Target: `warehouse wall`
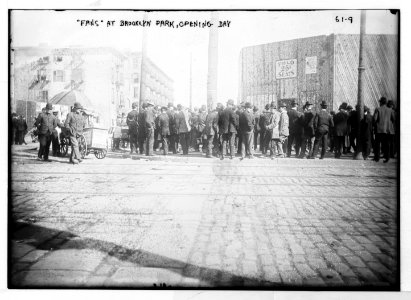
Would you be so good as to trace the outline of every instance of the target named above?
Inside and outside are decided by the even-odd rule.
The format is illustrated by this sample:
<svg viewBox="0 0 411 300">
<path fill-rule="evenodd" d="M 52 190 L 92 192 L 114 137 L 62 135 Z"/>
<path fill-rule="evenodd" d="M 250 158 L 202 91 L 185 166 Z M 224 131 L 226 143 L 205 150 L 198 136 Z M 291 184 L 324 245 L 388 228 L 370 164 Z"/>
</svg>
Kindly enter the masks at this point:
<svg viewBox="0 0 411 300">
<path fill-rule="evenodd" d="M 364 45 L 365 54 L 364 61 L 365 68 L 364 77 L 364 103 L 373 111 L 378 105 L 378 100 L 383 96 L 397 103 L 397 84 L 398 40 L 396 35 L 366 35 Z M 358 83 L 359 42 L 359 35 L 335 35 L 335 69 L 336 73 L 334 85 L 334 100 L 333 107 L 335 111 L 342 102 L 347 102 L 354 107 L 357 103 Z"/>
</svg>

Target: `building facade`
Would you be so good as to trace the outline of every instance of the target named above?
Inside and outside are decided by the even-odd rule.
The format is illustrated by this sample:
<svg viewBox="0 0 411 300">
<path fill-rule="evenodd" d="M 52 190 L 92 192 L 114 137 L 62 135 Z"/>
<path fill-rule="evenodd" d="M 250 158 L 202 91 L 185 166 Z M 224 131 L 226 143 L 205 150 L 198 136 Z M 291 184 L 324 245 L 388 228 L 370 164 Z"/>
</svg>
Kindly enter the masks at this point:
<svg viewBox="0 0 411 300">
<path fill-rule="evenodd" d="M 328 103 L 328 110 L 337 110 L 341 103 L 346 102 L 354 107 L 357 103 L 359 47 L 359 35 L 336 35 L 332 34 L 272 43 L 243 48 L 240 55 L 239 102 L 249 101 L 261 109 L 269 102 L 289 102 L 295 99 L 301 106 L 308 100 L 318 107 L 320 102 L 324 100 Z M 398 39 L 396 35 L 366 35 L 364 45 L 365 49 L 364 98 L 365 105 L 373 109 L 378 106 L 378 99 L 383 96 L 397 102 L 399 93 L 397 89 L 398 51 Z"/>
<path fill-rule="evenodd" d="M 32 101 L 45 103 L 62 91 L 78 90 L 90 99 L 92 105 L 91 109 L 99 115 L 99 123 L 106 127 L 114 125 L 118 114 L 129 111 L 133 102 L 140 101 L 140 80 L 142 80 L 142 99 L 149 99 L 160 105 L 172 102 L 173 96 L 172 80 L 153 63 L 146 58 L 141 68 L 141 54 L 122 53 L 112 48 L 86 48 L 76 47 L 55 49 L 35 47 L 12 48 L 11 104 L 12 110 L 16 111 L 18 101 Z M 141 69 L 144 75 L 141 79 Z"/>
</svg>

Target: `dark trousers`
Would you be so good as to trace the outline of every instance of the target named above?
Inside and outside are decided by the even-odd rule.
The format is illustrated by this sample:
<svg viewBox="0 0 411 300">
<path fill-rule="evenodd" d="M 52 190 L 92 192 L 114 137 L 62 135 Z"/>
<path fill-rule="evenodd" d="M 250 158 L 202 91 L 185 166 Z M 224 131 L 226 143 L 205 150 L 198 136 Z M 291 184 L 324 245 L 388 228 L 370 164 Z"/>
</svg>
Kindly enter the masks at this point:
<svg viewBox="0 0 411 300">
<path fill-rule="evenodd" d="M 142 135 L 138 136 L 138 142 L 139 152 L 140 154 L 144 154 L 144 153 L 146 146 L 146 136 Z"/>
<path fill-rule="evenodd" d="M 240 154 L 241 154 L 242 145 L 243 143 L 243 134 L 242 132 L 238 132 L 237 137 L 237 153 Z"/>
<path fill-rule="evenodd" d="M 241 141 L 242 139 L 241 148 L 241 157 L 250 156 L 254 155 L 253 154 L 252 143 L 253 145 L 253 132 L 251 131 L 249 132 L 244 132 L 243 131 Z"/>
<path fill-rule="evenodd" d="M 341 153 L 343 149 L 345 142 L 345 136 L 334 136 L 334 145 L 335 157 L 337 158 L 341 157 Z"/>
<path fill-rule="evenodd" d="M 305 155 L 306 150 L 308 150 L 308 156 L 309 158 L 312 154 L 313 149 L 313 145 L 315 138 L 315 136 L 304 135 L 302 140 L 300 157 L 304 157 Z"/>
<path fill-rule="evenodd" d="M 296 153 L 296 157 L 299 156 L 302 142 L 302 134 L 300 133 L 298 134 L 292 133 L 291 132 L 288 138 L 287 155 L 289 158 L 291 155 L 292 145 L 294 144 L 295 151 Z"/>
<path fill-rule="evenodd" d="M 161 140 L 163 148 L 163 154 L 166 155 L 168 154 L 169 142 L 169 136 L 167 135 L 161 135 Z"/>
<path fill-rule="evenodd" d="M 58 138 L 58 134 L 56 133 L 51 136 L 52 148 L 53 152 L 53 156 L 57 156 L 60 151 L 60 147 Z"/>
<path fill-rule="evenodd" d="M 382 147 L 382 150 L 384 155 L 384 159 L 388 160 L 390 156 L 389 145 L 389 139 L 388 134 L 382 133 L 377 133 L 376 136 L 374 154 L 374 160 L 379 161 L 380 157 L 380 152 Z"/>
<path fill-rule="evenodd" d="M 146 130 L 146 150 L 145 154 L 148 156 L 149 156 L 153 155 L 154 139 L 154 129 L 152 128 L 150 128 Z"/>
<path fill-rule="evenodd" d="M 129 135 L 130 149 L 130 153 L 133 153 L 133 150 L 136 154 L 137 153 L 138 143 L 138 135 L 134 133 Z"/>
<path fill-rule="evenodd" d="M 172 154 L 176 154 L 178 149 L 178 143 L 179 139 L 177 134 L 174 133 L 170 135 L 169 138 L 170 150 L 174 153 Z"/>
<path fill-rule="evenodd" d="M 260 135 L 260 131 L 255 131 L 253 136 L 254 146 L 254 151 L 258 150 L 257 149 L 258 143 L 258 138 Z M 261 141 L 261 138 L 260 139 Z"/>
<path fill-rule="evenodd" d="M 24 143 L 24 139 L 25 131 L 23 130 L 17 130 L 16 133 L 17 137 L 17 141 L 19 145 L 22 145 Z"/>
<path fill-rule="evenodd" d="M 364 139 L 362 142 L 362 154 L 364 159 L 367 159 L 369 156 L 371 152 L 372 142 L 369 138 L 369 140 Z"/>
<path fill-rule="evenodd" d="M 264 132 L 263 142 L 262 153 L 263 154 L 267 154 L 268 151 L 271 146 L 271 134 L 268 130 Z"/>
<path fill-rule="evenodd" d="M 229 144 L 230 150 L 230 156 L 233 157 L 235 156 L 235 144 L 236 134 L 232 132 L 228 132 L 230 133 L 225 133 L 220 135 L 220 147 L 221 145 L 220 152 L 222 156 L 223 156 L 227 154 L 227 143 Z"/>
<path fill-rule="evenodd" d="M 390 158 L 394 158 L 396 153 L 396 140 L 395 135 L 391 134 L 388 134 L 389 153 L 390 157 Z"/>
<path fill-rule="evenodd" d="M 215 136 L 213 135 L 207 135 L 206 148 L 206 154 L 207 156 L 211 156 L 213 153 L 213 149 L 215 145 Z"/>
<path fill-rule="evenodd" d="M 325 155 L 328 145 L 328 130 L 322 129 L 321 128 L 316 132 L 314 146 L 312 157 L 316 157 L 318 153 L 320 145 L 320 143 L 322 148 L 321 151 L 321 157 L 322 159 Z"/>
<path fill-rule="evenodd" d="M 186 132 L 184 133 L 179 133 L 179 139 L 181 144 L 182 150 L 184 155 L 188 155 L 190 143 L 190 140 L 191 136 L 190 132 Z"/>
<path fill-rule="evenodd" d="M 44 160 L 47 160 L 49 155 L 49 151 L 51 142 L 51 134 L 49 133 L 45 133 L 47 134 L 39 134 L 39 141 L 40 145 L 38 153 L 38 157 L 41 158 L 43 157 Z"/>
<path fill-rule="evenodd" d="M 260 141 L 260 146 L 259 150 L 262 152 L 263 152 L 265 140 L 265 130 L 261 130 L 259 136 L 260 139 L 259 143 Z"/>
<path fill-rule="evenodd" d="M 351 146 L 353 149 L 355 153 L 357 151 L 356 142 L 356 138 L 357 132 L 353 132 L 349 134 L 350 147 Z"/>
</svg>

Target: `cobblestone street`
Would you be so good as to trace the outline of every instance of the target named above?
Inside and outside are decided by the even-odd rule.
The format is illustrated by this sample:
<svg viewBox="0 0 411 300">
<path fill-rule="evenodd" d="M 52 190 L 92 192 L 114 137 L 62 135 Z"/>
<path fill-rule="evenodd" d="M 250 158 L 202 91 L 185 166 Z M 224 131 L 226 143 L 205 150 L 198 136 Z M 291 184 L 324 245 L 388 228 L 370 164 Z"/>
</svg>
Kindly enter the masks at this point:
<svg viewBox="0 0 411 300">
<path fill-rule="evenodd" d="M 397 171 L 395 159 L 387 163 L 346 159 L 303 160 L 291 158 L 274 160 L 258 158 L 252 160 L 208 159 L 197 153 L 189 156 L 154 157 L 151 161 L 142 156 L 131 157 L 127 154 L 110 154 L 100 161 L 91 154 L 79 165 L 70 165 L 67 158 L 52 158 L 53 162 L 45 163 L 36 161 L 36 151 L 13 147 L 11 171 L 11 258 L 10 283 L 17 287 L 133 287 L 195 287 L 272 288 L 393 289 L 399 284 L 397 276 Z"/>
</svg>

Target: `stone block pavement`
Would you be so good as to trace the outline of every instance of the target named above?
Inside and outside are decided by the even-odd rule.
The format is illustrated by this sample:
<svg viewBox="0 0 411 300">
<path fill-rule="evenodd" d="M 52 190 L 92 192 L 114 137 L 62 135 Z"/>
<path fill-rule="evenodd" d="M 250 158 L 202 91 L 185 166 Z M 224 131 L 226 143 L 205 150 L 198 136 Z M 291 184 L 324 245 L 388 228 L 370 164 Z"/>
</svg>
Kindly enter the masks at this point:
<svg viewBox="0 0 411 300">
<path fill-rule="evenodd" d="M 139 156 L 111 155 L 100 161 L 90 154 L 81 165 L 68 165 L 68 159 L 53 158 L 51 164 L 35 161 L 35 150 L 13 149 L 11 172 L 11 220 L 13 225 L 10 230 L 10 287 L 109 287 L 113 288 L 168 287 L 295 289 L 398 289 L 397 225 L 397 166 L 395 160 L 385 164 L 381 162 L 325 159 L 321 160 L 277 159 L 230 160 L 206 159 L 200 155 L 159 157 L 149 160 Z"/>
</svg>

